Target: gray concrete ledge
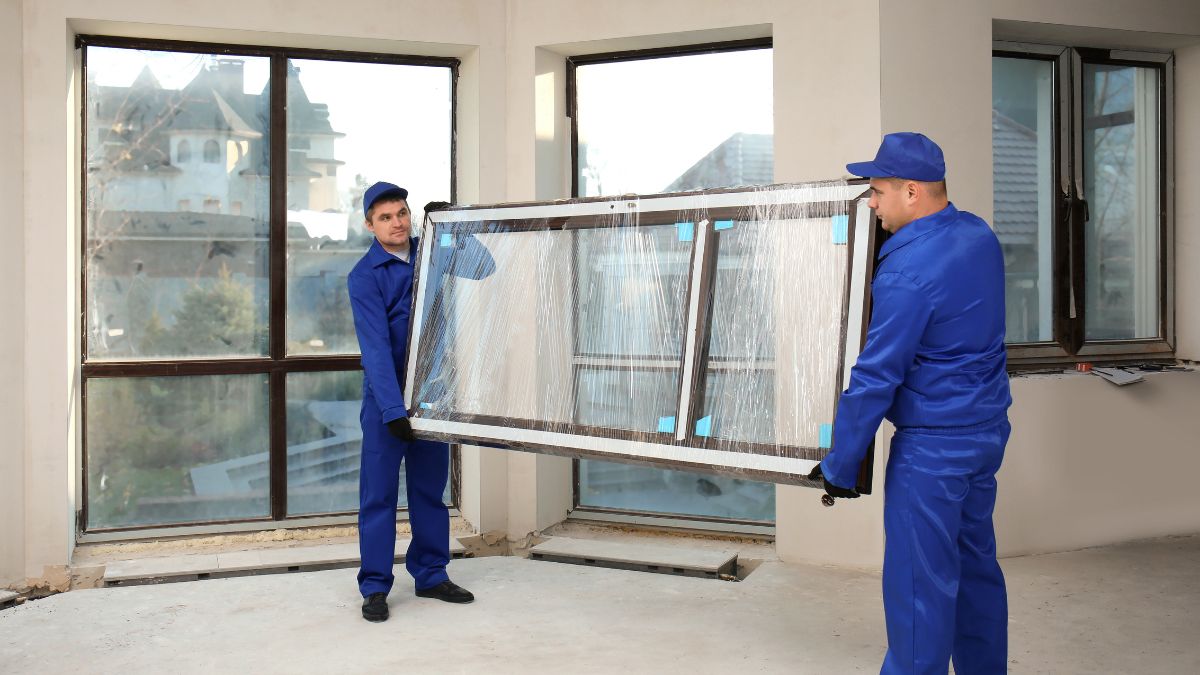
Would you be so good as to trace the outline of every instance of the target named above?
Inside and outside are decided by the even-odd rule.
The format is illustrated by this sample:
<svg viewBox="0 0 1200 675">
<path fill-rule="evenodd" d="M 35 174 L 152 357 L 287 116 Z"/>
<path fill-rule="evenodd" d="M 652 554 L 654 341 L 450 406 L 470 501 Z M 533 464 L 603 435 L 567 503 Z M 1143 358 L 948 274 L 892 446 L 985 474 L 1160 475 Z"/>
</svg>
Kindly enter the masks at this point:
<svg viewBox="0 0 1200 675">
<path fill-rule="evenodd" d="M 16 593 L 8 590 L 0 589 L 0 610 L 10 605 L 15 603 L 16 599 L 20 596 Z"/>
<path fill-rule="evenodd" d="M 318 570 L 357 566 L 360 561 L 358 543 L 343 543 L 314 546 L 244 550 L 240 551 L 143 558 L 106 563 L 103 581 L 105 586 L 129 585 L 173 581 L 182 581 L 254 574 Z M 397 539 L 395 550 L 395 562 L 403 562 L 411 539 Z M 462 557 L 467 550 L 456 538 L 451 538 L 450 549 L 452 557 Z"/>
<path fill-rule="evenodd" d="M 530 558 L 539 560 L 662 573 L 713 578 L 736 573 L 737 553 L 733 551 L 692 548 L 674 543 L 651 543 L 554 537 L 529 549 Z"/>
</svg>

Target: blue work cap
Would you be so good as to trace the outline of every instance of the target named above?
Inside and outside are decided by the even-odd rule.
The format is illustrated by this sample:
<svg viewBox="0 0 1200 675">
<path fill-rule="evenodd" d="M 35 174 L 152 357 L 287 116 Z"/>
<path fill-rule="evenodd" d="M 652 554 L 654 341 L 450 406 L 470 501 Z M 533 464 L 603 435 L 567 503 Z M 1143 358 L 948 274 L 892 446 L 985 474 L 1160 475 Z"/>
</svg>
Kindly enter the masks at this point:
<svg viewBox="0 0 1200 675">
<path fill-rule="evenodd" d="M 367 217 L 371 208 L 377 200 L 383 197 L 394 197 L 400 199 L 407 200 L 408 192 L 407 190 L 394 184 L 380 181 L 372 185 L 365 191 L 362 201 L 364 217 Z"/>
<path fill-rule="evenodd" d="M 892 177 L 927 182 L 941 181 L 945 179 L 945 164 L 943 152 L 937 144 L 923 134 L 912 132 L 899 132 L 885 135 L 873 161 L 852 163 L 845 166 L 852 175 L 870 178 Z"/>
</svg>

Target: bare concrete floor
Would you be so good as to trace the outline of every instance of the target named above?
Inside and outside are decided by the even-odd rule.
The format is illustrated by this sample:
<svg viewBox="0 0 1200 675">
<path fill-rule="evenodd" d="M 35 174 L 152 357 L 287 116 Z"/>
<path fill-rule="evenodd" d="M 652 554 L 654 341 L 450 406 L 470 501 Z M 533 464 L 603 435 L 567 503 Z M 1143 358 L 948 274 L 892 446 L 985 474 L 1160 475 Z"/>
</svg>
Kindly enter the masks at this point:
<svg viewBox="0 0 1200 675">
<path fill-rule="evenodd" d="M 877 672 L 885 644 L 877 573 L 766 562 L 740 583 L 584 567 L 505 556 L 454 561 L 451 576 L 478 595 L 474 605 L 457 606 L 416 598 L 402 567 L 390 600 L 392 620 L 378 625 L 361 620 L 353 570 L 336 570 L 70 592 L 0 611 L 0 673 L 152 672 L 360 673 L 544 673 L 751 672 L 830 673 Z M 1015 673 L 1200 673 L 1200 540 L 1199 536 L 1163 539 L 1107 548 L 1003 560 L 1011 594 L 1010 669 Z"/>
</svg>

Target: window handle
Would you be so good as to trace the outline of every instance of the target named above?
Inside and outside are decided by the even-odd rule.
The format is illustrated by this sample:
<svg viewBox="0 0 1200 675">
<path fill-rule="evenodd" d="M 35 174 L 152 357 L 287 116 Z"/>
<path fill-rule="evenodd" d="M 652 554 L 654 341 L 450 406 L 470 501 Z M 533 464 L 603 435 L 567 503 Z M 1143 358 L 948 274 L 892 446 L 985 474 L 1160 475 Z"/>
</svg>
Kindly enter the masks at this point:
<svg viewBox="0 0 1200 675">
<path fill-rule="evenodd" d="M 1077 274 L 1075 249 L 1076 245 L 1076 238 L 1082 234 L 1084 225 L 1090 220 L 1090 207 L 1087 200 L 1082 197 L 1082 191 L 1076 187 L 1068 198 L 1069 217 L 1068 222 L 1068 263 L 1069 285 L 1068 312 L 1071 319 L 1078 318 L 1078 302 L 1082 296 L 1078 287 L 1081 275 Z"/>
</svg>

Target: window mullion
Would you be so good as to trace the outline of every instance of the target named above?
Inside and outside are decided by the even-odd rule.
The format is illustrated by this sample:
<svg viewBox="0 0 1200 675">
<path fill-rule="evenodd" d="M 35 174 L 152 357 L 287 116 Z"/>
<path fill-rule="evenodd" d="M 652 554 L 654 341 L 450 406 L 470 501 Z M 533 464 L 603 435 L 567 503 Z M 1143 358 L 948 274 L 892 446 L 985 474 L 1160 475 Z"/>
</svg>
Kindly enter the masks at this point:
<svg viewBox="0 0 1200 675">
<path fill-rule="evenodd" d="M 693 250 L 688 309 L 685 321 L 685 333 L 683 362 L 680 374 L 680 396 L 677 414 L 676 439 L 683 440 L 692 435 L 698 412 L 703 409 L 703 388 L 708 339 L 711 326 L 711 311 L 712 287 L 716 270 L 717 236 L 708 220 L 703 220 L 696 224 L 696 238 Z"/>
<path fill-rule="evenodd" d="M 269 140 L 269 206 L 270 210 L 269 249 L 269 353 L 271 358 L 277 360 L 284 358 L 285 350 L 286 277 L 288 148 L 286 102 L 287 98 L 287 57 L 281 54 L 271 56 Z"/>
<path fill-rule="evenodd" d="M 288 142 L 286 105 L 288 58 L 282 54 L 273 54 L 270 63 L 269 178 L 269 355 L 274 362 L 285 358 L 286 282 Z M 269 390 L 269 471 L 271 518 L 281 520 L 287 516 L 286 377 L 282 371 L 271 374 Z"/>
</svg>

